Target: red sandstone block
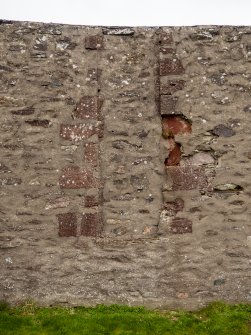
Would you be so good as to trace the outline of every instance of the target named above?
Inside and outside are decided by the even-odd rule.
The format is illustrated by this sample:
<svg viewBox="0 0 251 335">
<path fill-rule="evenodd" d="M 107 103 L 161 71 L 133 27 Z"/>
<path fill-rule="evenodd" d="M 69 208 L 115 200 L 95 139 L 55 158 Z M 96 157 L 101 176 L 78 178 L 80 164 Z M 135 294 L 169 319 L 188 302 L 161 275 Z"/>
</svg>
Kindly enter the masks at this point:
<svg viewBox="0 0 251 335">
<path fill-rule="evenodd" d="M 168 95 L 161 95 L 160 98 L 160 111 L 161 115 L 175 114 L 175 110 L 178 99 L 179 98 Z"/>
<path fill-rule="evenodd" d="M 160 63 L 160 74 L 161 76 L 170 75 L 176 75 L 183 74 L 184 72 L 184 68 L 180 60 L 176 58 L 170 59 L 166 58 L 168 59 L 161 60 Z"/>
<path fill-rule="evenodd" d="M 101 202 L 98 195 L 90 195 L 85 197 L 85 201 L 84 203 L 85 207 L 89 208 L 91 207 L 95 207 L 101 204 Z"/>
<path fill-rule="evenodd" d="M 76 106 L 73 112 L 73 117 L 76 117 L 82 119 L 97 119 L 99 114 L 98 109 L 98 101 L 97 97 L 93 96 L 83 96 L 79 101 Z"/>
<path fill-rule="evenodd" d="M 160 88 L 160 94 L 171 95 L 176 92 L 183 89 L 185 85 L 185 81 L 183 80 L 170 80 L 165 83 L 161 83 Z"/>
<path fill-rule="evenodd" d="M 210 183 L 205 171 L 205 168 L 200 166 L 201 167 L 195 166 L 181 166 L 183 167 L 177 166 L 178 167 L 171 166 L 167 166 L 166 170 L 172 181 L 172 190 L 176 191 L 181 190 L 194 190 L 192 189 L 206 190 L 210 188 Z"/>
<path fill-rule="evenodd" d="M 84 139 L 88 139 L 90 137 L 95 134 L 99 134 L 99 129 L 95 126 L 88 124 L 79 124 L 75 125 L 65 124 L 61 124 L 60 129 L 60 135 L 63 139 L 67 140 L 76 141 L 80 141 Z"/>
<path fill-rule="evenodd" d="M 183 211 L 184 207 L 184 200 L 180 198 L 176 198 L 174 201 L 170 202 L 166 202 L 164 205 L 165 210 L 169 211 L 169 216 L 175 216 L 178 212 Z"/>
<path fill-rule="evenodd" d="M 104 43 L 103 36 L 99 35 L 90 35 L 85 38 L 85 48 L 88 49 L 92 50 L 103 49 L 104 47 Z"/>
<path fill-rule="evenodd" d="M 174 218 L 170 224 L 170 233 L 175 234 L 181 234 L 188 233 L 192 233 L 192 222 L 189 220 L 185 218 Z"/>
<path fill-rule="evenodd" d="M 80 168 L 75 166 L 73 167 L 68 167 L 63 170 L 63 174 L 59 179 L 59 184 L 61 188 L 69 189 L 90 188 L 94 188 L 99 187 L 99 180 L 93 176 L 93 174 L 91 170 L 84 169 L 80 169 Z"/>
<path fill-rule="evenodd" d="M 99 155 L 99 145 L 95 143 L 86 143 L 84 149 L 84 157 L 85 161 L 91 165 L 91 166 L 95 167 L 98 165 Z"/>
<path fill-rule="evenodd" d="M 170 138 L 168 139 L 169 145 L 169 151 L 168 156 L 165 161 L 165 165 L 168 166 L 175 166 L 179 164 L 181 159 L 181 146 L 179 143 L 175 142 L 174 138 Z"/>
<path fill-rule="evenodd" d="M 162 134 L 164 138 L 167 138 L 172 137 L 178 134 L 190 134 L 192 131 L 192 127 L 190 122 L 183 117 L 182 116 L 172 115 L 168 115 L 162 118 Z"/>
<path fill-rule="evenodd" d="M 59 228 L 58 233 L 60 237 L 64 237 L 75 236 L 77 235 L 77 215 L 74 213 L 65 213 L 61 214 L 58 214 L 57 217 L 59 225 Z"/>
<path fill-rule="evenodd" d="M 103 222 L 101 213 L 97 212 L 93 213 L 87 213 L 83 214 L 81 224 L 81 235 L 87 236 L 91 236 L 96 237 L 100 235 L 102 231 L 103 226 Z"/>
</svg>

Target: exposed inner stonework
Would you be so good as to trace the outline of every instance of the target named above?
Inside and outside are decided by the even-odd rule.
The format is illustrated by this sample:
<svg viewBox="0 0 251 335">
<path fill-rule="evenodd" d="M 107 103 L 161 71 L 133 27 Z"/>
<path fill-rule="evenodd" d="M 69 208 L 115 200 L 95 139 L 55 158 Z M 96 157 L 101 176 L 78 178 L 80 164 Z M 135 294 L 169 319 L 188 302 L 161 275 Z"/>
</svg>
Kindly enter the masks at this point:
<svg viewBox="0 0 251 335">
<path fill-rule="evenodd" d="M 1 119 L 0 146 L 0 250 L 1 256 L 0 299 L 14 303 L 30 298 L 42 304 L 94 305 L 98 303 L 122 303 L 154 307 L 195 309 L 215 299 L 236 302 L 251 300 L 250 284 L 251 212 L 250 146 L 251 90 L 250 44 L 251 29 L 247 27 L 195 27 L 169 28 L 91 27 L 0 21 L 0 115 Z"/>
</svg>

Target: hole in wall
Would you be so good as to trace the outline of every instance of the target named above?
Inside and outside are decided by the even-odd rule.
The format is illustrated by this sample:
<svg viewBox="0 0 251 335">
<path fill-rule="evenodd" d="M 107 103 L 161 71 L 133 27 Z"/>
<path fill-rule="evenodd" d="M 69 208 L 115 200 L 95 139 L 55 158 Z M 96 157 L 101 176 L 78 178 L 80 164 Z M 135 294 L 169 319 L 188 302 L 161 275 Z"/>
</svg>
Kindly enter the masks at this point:
<svg viewBox="0 0 251 335">
<path fill-rule="evenodd" d="M 190 134 L 192 131 L 192 122 L 185 117 L 186 116 L 174 114 L 172 115 L 162 115 L 162 135 L 163 137 L 169 139 L 167 138 L 173 137 L 178 134 Z"/>
<path fill-rule="evenodd" d="M 175 166 L 179 165 L 181 158 L 182 151 L 181 148 L 181 144 L 177 142 L 175 142 L 174 138 L 170 138 L 168 139 L 169 145 L 169 151 L 168 156 L 165 160 L 164 162 L 165 166 Z"/>
<path fill-rule="evenodd" d="M 168 142 L 169 148 L 168 153 L 168 157 L 164 161 L 164 166 L 176 166 L 180 164 L 181 157 L 182 153 L 182 148 L 181 143 L 175 141 L 175 135 L 180 134 L 190 134 L 192 131 L 192 125 L 191 121 L 184 116 L 179 114 L 179 115 L 174 114 L 172 115 L 162 115 L 162 135 Z"/>
</svg>

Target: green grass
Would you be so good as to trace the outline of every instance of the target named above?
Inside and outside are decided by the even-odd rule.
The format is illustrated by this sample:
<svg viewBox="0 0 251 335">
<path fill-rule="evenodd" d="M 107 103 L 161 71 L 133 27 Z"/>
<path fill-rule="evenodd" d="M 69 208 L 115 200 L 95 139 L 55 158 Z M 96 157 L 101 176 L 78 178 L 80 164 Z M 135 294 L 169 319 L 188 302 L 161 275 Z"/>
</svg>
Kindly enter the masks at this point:
<svg viewBox="0 0 251 335">
<path fill-rule="evenodd" d="M 18 335 L 37 335 L 53 334 L 68 335 L 80 335 L 84 334 L 89 335 L 106 335 L 110 334 L 119 335 L 155 335 L 159 334 L 190 335 L 251 335 L 251 305 L 246 304 L 230 305 L 218 302 L 214 303 L 203 309 L 195 312 L 175 311 L 156 311 L 148 310 L 142 307 L 131 307 L 114 305 L 108 306 L 99 305 L 93 308 L 80 307 L 74 308 L 65 308 L 59 307 L 47 308 L 37 307 L 35 304 L 27 302 L 21 306 L 11 308 L 5 303 L 0 304 L 0 335 L 9 335 L 13 334 Z"/>
</svg>

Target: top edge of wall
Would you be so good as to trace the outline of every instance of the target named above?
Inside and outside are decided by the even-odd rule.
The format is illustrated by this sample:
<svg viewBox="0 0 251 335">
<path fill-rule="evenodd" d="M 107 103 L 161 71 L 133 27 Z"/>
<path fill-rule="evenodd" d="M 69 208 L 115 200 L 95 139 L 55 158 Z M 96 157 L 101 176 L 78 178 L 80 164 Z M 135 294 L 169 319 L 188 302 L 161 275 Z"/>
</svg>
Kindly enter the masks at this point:
<svg viewBox="0 0 251 335">
<path fill-rule="evenodd" d="M 208 28 L 219 27 L 217 28 L 224 27 L 229 27 L 244 28 L 251 27 L 251 25 L 219 24 L 209 24 L 179 25 L 145 25 L 111 25 L 91 25 L 64 23 L 49 22 L 37 21 L 27 21 L 3 19 L 0 18 L 0 25 L 21 24 L 47 25 L 64 26 L 88 28 L 121 28 L 131 28 L 138 29 L 136 28 L 145 29 L 153 29 L 164 28 L 177 29 L 185 27 L 190 28 Z"/>
</svg>

